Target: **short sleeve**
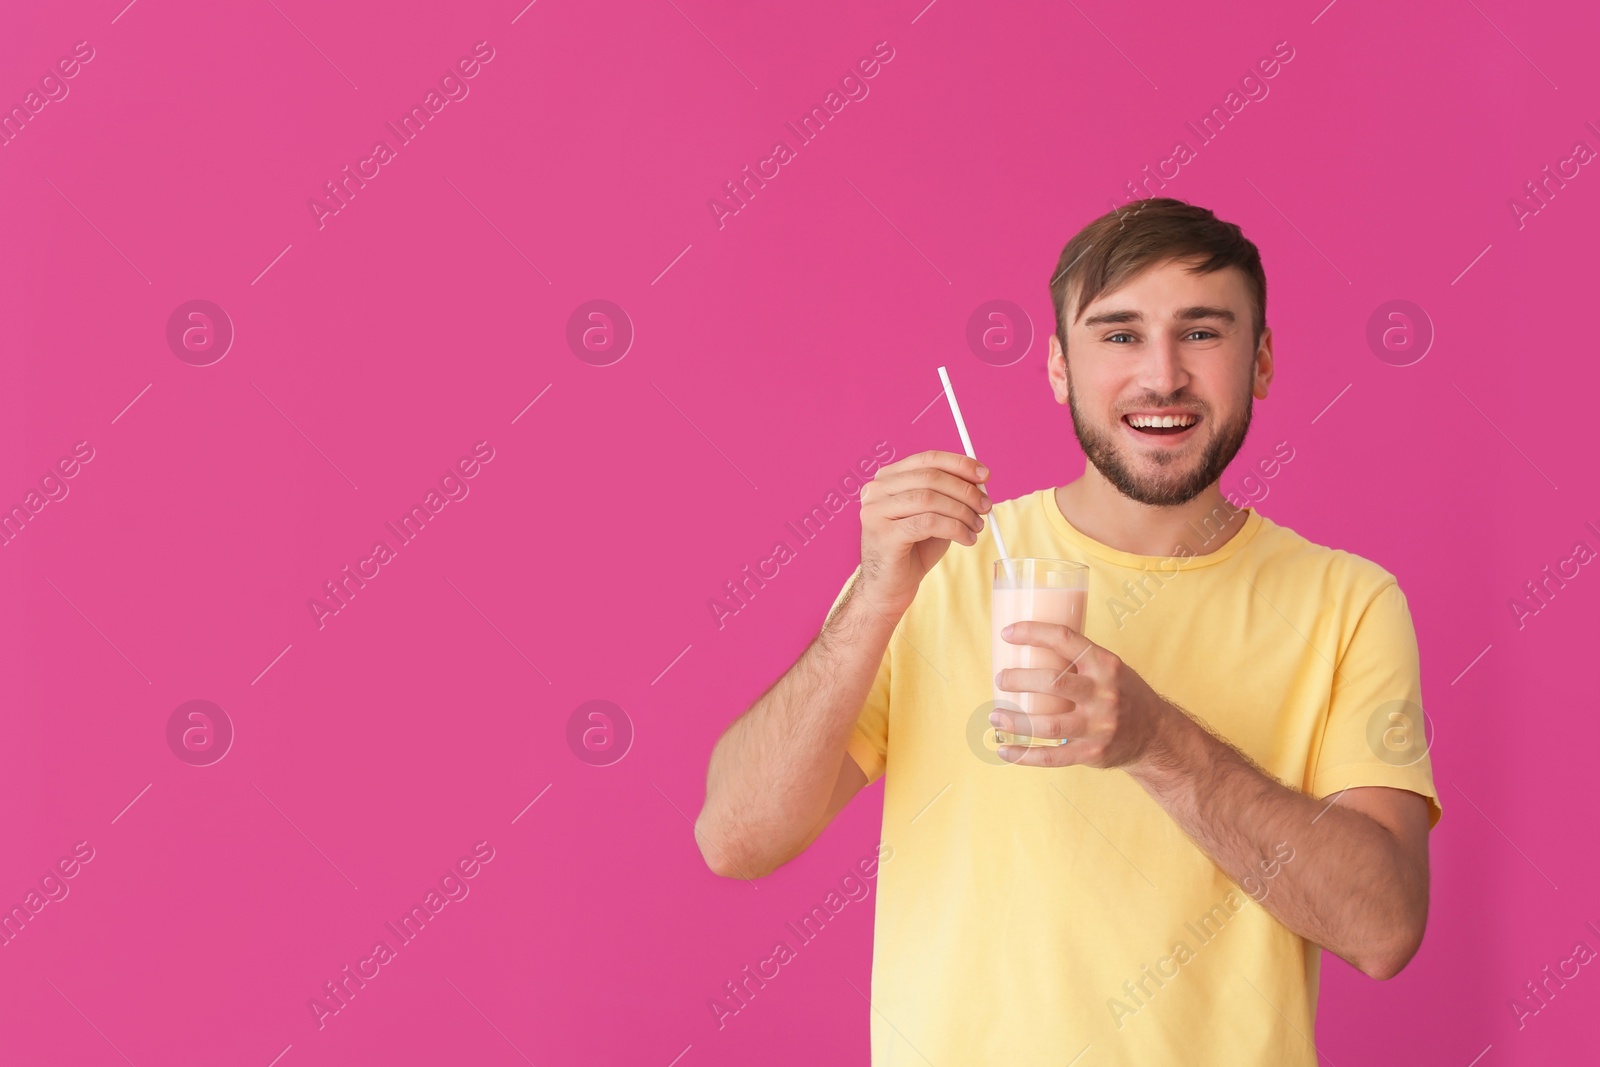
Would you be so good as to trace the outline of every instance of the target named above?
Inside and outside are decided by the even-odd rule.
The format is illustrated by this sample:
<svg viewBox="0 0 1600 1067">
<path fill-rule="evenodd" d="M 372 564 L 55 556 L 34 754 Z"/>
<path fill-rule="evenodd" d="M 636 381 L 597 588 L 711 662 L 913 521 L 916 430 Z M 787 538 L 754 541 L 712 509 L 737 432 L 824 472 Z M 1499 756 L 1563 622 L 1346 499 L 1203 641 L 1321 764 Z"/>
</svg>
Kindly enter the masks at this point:
<svg viewBox="0 0 1600 1067">
<path fill-rule="evenodd" d="M 890 672 L 892 641 L 885 649 L 874 678 L 847 744 L 847 752 L 863 771 L 869 785 L 881 777 L 886 767 Z M 852 584 L 859 574 L 859 567 L 844 584 L 829 610 L 829 618 L 843 601 Z"/>
<path fill-rule="evenodd" d="M 1413 791 L 1428 799 L 1430 830 L 1443 815 L 1428 753 L 1429 739 L 1421 703 L 1418 645 L 1406 598 L 1395 581 L 1383 586 L 1361 614 L 1336 667 L 1325 730 L 1311 764 L 1311 795 L 1324 798 L 1351 787 L 1381 786 Z"/>
</svg>

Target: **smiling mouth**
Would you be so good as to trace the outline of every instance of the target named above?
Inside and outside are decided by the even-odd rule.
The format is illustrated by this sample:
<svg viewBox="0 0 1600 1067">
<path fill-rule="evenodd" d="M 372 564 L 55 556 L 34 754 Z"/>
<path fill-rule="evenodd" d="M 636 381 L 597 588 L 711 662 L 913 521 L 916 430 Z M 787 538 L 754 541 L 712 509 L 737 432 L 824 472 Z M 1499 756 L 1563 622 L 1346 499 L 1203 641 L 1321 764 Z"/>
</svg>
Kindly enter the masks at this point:
<svg viewBox="0 0 1600 1067">
<path fill-rule="evenodd" d="M 1134 414 L 1122 416 L 1122 423 L 1137 433 L 1152 436 L 1176 436 L 1188 433 L 1200 424 L 1200 416 L 1193 414 L 1186 414 L 1159 416 L 1150 416 Z"/>
</svg>

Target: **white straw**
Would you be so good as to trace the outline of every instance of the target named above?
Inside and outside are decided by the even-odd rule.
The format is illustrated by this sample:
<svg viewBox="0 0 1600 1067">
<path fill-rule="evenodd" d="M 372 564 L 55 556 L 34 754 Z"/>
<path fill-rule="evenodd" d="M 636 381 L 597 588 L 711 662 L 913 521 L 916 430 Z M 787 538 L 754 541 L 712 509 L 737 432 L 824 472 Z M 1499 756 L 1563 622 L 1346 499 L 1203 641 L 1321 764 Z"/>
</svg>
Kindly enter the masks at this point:
<svg viewBox="0 0 1600 1067">
<path fill-rule="evenodd" d="M 961 413 L 946 367 L 940 366 L 938 370 L 949 406 L 955 421 L 966 455 L 976 461 L 975 452 Z M 1007 560 L 1009 555 L 992 507 L 988 519 L 1001 559 Z M 1012 576 L 1012 569 L 1007 562 L 1005 566 L 1008 577 Z M 986 486 L 979 487 L 988 495 Z"/>
</svg>

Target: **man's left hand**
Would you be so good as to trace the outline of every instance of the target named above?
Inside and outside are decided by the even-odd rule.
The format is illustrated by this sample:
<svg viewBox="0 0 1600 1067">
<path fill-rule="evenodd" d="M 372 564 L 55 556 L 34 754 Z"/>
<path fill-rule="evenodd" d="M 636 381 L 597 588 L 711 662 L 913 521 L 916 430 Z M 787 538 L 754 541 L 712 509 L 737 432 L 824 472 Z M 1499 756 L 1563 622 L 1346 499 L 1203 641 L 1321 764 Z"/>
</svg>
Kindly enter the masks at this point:
<svg viewBox="0 0 1600 1067">
<path fill-rule="evenodd" d="M 991 722 L 1003 731 L 1044 739 L 1067 739 L 1060 745 L 1000 745 L 999 756 L 1018 765 L 1051 767 L 1081 765 L 1101 768 L 1134 767 L 1159 752 L 1167 723 L 1182 712 L 1162 699 L 1137 673 L 1114 654 L 1065 625 L 1026 620 L 1009 626 L 1001 634 L 1006 642 L 1042 647 L 1062 657 L 1074 669 L 1034 668 L 1005 668 L 995 676 L 1001 690 L 1040 693 L 1072 702 L 1068 711 L 1054 714 L 1029 714 L 1001 709 L 991 715 Z"/>
</svg>

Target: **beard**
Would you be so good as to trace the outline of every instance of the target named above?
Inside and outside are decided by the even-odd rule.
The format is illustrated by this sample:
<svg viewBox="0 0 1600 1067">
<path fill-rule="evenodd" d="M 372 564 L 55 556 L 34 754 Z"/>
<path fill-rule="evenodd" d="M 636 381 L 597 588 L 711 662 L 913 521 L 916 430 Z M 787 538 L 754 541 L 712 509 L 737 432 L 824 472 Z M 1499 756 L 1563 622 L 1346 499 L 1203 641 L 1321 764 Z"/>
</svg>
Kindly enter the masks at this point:
<svg viewBox="0 0 1600 1067">
<path fill-rule="evenodd" d="M 1144 476 L 1136 474 L 1116 430 L 1107 433 L 1092 424 L 1077 405 L 1068 368 L 1069 404 L 1074 430 L 1086 457 L 1120 493 L 1139 503 L 1160 508 L 1184 505 L 1218 480 L 1242 447 L 1252 418 L 1253 396 L 1247 388 L 1243 412 L 1229 423 L 1219 426 L 1213 421 L 1209 408 L 1179 394 L 1165 398 L 1151 398 L 1141 407 L 1198 407 L 1204 426 L 1211 428 L 1209 438 L 1203 445 L 1198 463 L 1185 454 L 1152 449 L 1147 460 L 1163 470 Z"/>
</svg>

